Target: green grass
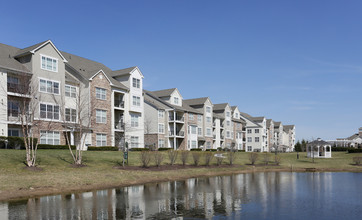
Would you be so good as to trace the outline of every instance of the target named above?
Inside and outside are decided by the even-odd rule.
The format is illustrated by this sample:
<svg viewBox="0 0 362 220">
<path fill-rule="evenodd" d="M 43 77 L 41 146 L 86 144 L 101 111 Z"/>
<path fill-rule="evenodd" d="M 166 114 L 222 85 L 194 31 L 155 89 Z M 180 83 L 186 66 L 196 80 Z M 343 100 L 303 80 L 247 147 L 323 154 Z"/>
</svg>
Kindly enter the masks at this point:
<svg viewBox="0 0 362 220">
<path fill-rule="evenodd" d="M 38 157 L 37 164 L 41 171 L 31 171 L 24 168 L 25 151 L 21 150 L 6 150 L 2 149 L 0 152 L 0 200 L 30 195 L 58 193 L 67 191 L 109 187 L 135 184 L 139 184 L 144 182 L 161 181 L 208 175 L 217 175 L 234 173 L 252 170 L 260 170 L 286 168 L 291 168 L 295 169 L 302 168 L 333 169 L 337 170 L 342 169 L 354 171 L 362 171 L 362 167 L 353 166 L 352 158 L 356 156 L 362 156 L 362 153 L 350 154 L 343 152 L 332 152 L 332 159 L 316 159 L 314 164 L 311 158 L 306 158 L 306 153 L 299 153 L 301 159 L 297 160 L 297 153 L 291 153 L 277 154 L 282 158 L 280 166 L 263 166 L 263 153 L 259 153 L 259 157 L 255 167 L 249 165 L 249 153 L 237 152 L 235 163 L 233 163 L 241 166 L 230 167 L 226 166 L 209 168 L 201 165 L 199 168 L 161 171 L 127 170 L 114 169 L 113 167 L 121 164 L 123 155 L 121 152 L 99 151 L 88 151 L 83 153 L 84 163 L 88 166 L 80 168 L 75 168 L 71 167 L 72 159 L 68 150 L 38 150 Z M 129 166 L 140 166 L 140 152 L 129 152 Z M 168 164 L 169 160 L 166 152 L 161 152 L 165 155 L 163 164 Z M 189 155 L 188 164 L 192 164 L 192 151 Z M 177 163 L 181 165 L 180 155 L 179 153 Z M 274 159 L 274 154 L 269 154 L 272 162 Z M 202 157 L 200 164 L 204 165 L 204 158 Z M 212 165 L 216 165 L 216 160 L 213 158 Z M 227 164 L 227 158 L 225 158 L 222 164 Z M 152 161 L 150 167 L 155 165 Z"/>
</svg>

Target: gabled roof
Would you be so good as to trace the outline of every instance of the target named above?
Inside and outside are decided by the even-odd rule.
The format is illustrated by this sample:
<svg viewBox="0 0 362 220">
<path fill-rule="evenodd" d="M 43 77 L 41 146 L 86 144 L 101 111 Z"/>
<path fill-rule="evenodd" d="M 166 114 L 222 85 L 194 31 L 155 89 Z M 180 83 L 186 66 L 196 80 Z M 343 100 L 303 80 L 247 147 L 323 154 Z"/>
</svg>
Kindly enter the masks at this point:
<svg viewBox="0 0 362 220">
<path fill-rule="evenodd" d="M 199 114 L 203 114 L 203 112 L 194 108 L 193 108 L 184 102 L 183 101 L 182 106 L 187 112 L 189 112 Z"/>
<path fill-rule="evenodd" d="M 323 140 L 322 141 L 319 137 L 318 139 L 308 143 L 307 145 L 310 146 L 318 146 L 325 145 L 329 145 L 331 144 L 327 142 Z"/>
<path fill-rule="evenodd" d="M 19 57 L 28 54 L 33 54 L 38 50 L 48 44 L 52 44 L 51 45 L 59 55 L 60 55 L 64 62 L 68 62 L 67 61 L 63 55 L 56 47 L 52 42 L 51 40 L 47 40 L 47 41 L 42 42 L 28 47 L 20 50 L 16 53 L 14 57 Z"/>
<path fill-rule="evenodd" d="M 156 96 L 161 98 L 162 97 L 167 97 L 171 96 L 171 94 L 175 91 L 176 91 L 180 94 L 177 88 L 170 88 L 172 89 L 168 89 L 153 91 L 153 94 L 157 95 Z"/>
<path fill-rule="evenodd" d="M 293 125 L 283 125 L 283 127 L 284 131 L 288 131 L 294 129 L 295 126 Z"/>
<path fill-rule="evenodd" d="M 14 56 L 19 49 L 19 48 L 14 47 L 0 43 L 0 68 L 6 69 L 14 71 L 19 72 L 31 73 L 32 72 L 28 69 L 17 60 L 14 57 Z"/>
<path fill-rule="evenodd" d="M 143 75 L 137 66 L 133 66 L 135 67 L 131 67 L 123 69 L 113 71 L 109 74 L 113 77 L 117 77 L 119 76 L 130 75 L 134 70 L 138 70 L 140 73 L 143 79 L 144 76 Z"/>
<path fill-rule="evenodd" d="M 360 137 L 358 133 L 355 134 L 351 136 L 346 138 L 348 140 L 353 140 L 359 138 L 362 138 L 362 137 Z"/>
<path fill-rule="evenodd" d="M 281 122 L 274 122 L 274 128 L 279 128 L 281 124 Z"/>
<path fill-rule="evenodd" d="M 225 110 L 225 108 L 230 104 L 226 103 L 221 103 L 219 104 L 214 104 L 213 107 L 213 111 L 216 111 Z"/>
<path fill-rule="evenodd" d="M 251 119 L 255 122 L 259 123 L 263 122 L 263 121 L 265 117 L 261 116 L 262 117 L 252 117 Z"/>
<path fill-rule="evenodd" d="M 266 126 L 269 127 L 270 127 L 270 126 L 273 121 L 272 119 L 267 119 L 266 122 Z"/>
<path fill-rule="evenodd" d="M 253 117 L 250 115 L 246 113 L 242 112 L 240 112 L 241 116 L 242 116 L 249 119 L 250 120 L 252 120 Z"/>
<path fill-rule="evenodd" d="M 145 95 L 144 96 L 144 100 L 151 105 L 152 105 L 159 110 L 164 110 L 174 108 L 167 103 L 160 99 L 149 91 L 145 90 L 143 90 Z"/>
<path fill-rule="evenodd" d="M 191 106 L 200 105 L 204 105 L 208 99 L 210 102 L 211 103 L 212 103 L 210 99 L 208 98 L 210 97 L 201 97 L 203 98 L 187 99 L 182 101 L 185 102 L 189 105 Z"/>
</svg>

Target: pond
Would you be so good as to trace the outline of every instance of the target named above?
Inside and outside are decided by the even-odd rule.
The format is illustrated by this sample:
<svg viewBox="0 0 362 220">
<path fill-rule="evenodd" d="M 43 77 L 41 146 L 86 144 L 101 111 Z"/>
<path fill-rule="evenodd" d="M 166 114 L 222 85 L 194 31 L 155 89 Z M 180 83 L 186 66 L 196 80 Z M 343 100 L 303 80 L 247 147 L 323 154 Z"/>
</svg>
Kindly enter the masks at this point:
<svg viewBox="0 0 362 220">
<path fill-rule="evenodd" d="M 0 203 L 0 219 L 173 219 L 303 219 L 359 219 L 362 215 L 362 173 L 326 173 L 266 172 L 204 178 L 195 178 L 182 181 L 165 182 L 89 192 L 64 195 L 48 196 L 12 202 Z"/>
</svg>

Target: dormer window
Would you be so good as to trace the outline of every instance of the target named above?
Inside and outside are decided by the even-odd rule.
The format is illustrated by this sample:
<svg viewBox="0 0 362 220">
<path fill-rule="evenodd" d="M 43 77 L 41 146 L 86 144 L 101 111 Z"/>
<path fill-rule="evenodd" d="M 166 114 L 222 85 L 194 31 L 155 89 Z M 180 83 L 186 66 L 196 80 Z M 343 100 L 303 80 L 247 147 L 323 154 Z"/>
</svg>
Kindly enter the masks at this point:
<svg viewBox="0 0 362 220">
<path fill-rule="evenodd" d="M 58 59 L 42 55 L 41 56 L 41 69 L 47 70 L 49 71 L 58 72 Z"/>
<path fill-rule="evenodd" d="M 228 117 L 230 117 L 230 112 L 228 110 L 226 113 L 227 118 Z"/>
<path fill-rule="evenodd" d="M 178 105 L 179 103 L 179 98 L 178 97 L 174 97 L 174 104 Z"/>
<path fill-rule="evenodd" d="M 133 87 L 136 88 L 140 88 L 140 79 L 133 78 Z"/>
<path fill-rule="evenodd" d="M 239 114 L 237 113 L 235 113 L 235 118 L 239 118 Z"/>
</svg>

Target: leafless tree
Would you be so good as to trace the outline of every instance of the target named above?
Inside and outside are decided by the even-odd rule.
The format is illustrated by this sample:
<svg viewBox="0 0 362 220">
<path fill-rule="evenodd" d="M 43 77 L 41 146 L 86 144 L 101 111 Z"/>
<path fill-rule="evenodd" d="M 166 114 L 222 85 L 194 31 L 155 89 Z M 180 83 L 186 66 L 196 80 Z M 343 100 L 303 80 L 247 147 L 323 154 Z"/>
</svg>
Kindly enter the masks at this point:
<svg viewBox="0 0 362 220">
<path fill-rule="evenodd" d="M 140 157 L 141 161 L 143 167 L 148 167 L 149 164 L 151 160 L 151 152 L 149 151 L 141 151 Z"/>
<path fill-rule="evenodd" d="M 159 167 L 162 163 L 163 159 L 163 155 L 162 152 L 156 151 L 154 153 L 153 151 L 154 160 L 157 167 Z"/>
<path fill-rule="evenodd" d="M 213 158 L 213 153 L 209 151 L 208 151 L 204 153 L 205 161 L 205 165 L 208 166 L 209 166 Z"/>
<path fill-rule="evenodd" d="M 170 160 L 170 164 L 173 165 L 175 164 L 177 158 L 178 152 L 177 150 L 168 150 L 168 155 Z"/>
<path fill-rule="evenodd" d="M 181 160 L 184 167 L 186 165 L 189 154 L 189 151 L 185 150 L 184 150 L 182 151 L 181 152 Z"/>
<path fill-rule="evenodd" d="M 251 152 L 249 155 L 249 160 L 252 166 L 253 165 L 254 165 L 258 158 L 258 153 L 254 152 Z"/>
<path fill-rule="evenodd" d="M 194 163 L 195 166 L 198 166 L 199 163 L 201 158 L 201 152 L 194 151 L 193 153 L 192 151 L 192 156 Z"/>
<path fill-rule="evenodd" d="M 227 152 L 227 156 L 229 163 L 229 165 L 233 165 L 234 162 L 236 158 L 236 154 L 235 151 L 229 150 L 231 151 Z"/>
</svg>

